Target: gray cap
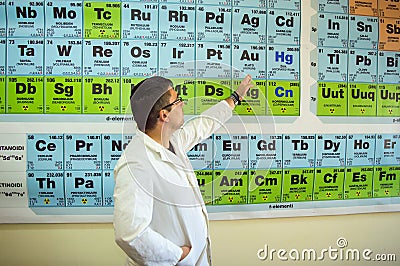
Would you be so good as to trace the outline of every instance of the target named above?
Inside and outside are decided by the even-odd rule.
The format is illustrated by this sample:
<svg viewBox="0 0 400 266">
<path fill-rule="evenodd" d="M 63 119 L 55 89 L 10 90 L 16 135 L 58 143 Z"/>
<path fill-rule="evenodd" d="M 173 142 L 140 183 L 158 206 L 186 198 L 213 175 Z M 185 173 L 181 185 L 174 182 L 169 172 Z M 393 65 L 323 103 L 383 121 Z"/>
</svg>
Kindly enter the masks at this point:
<svg viewBox="0 0 400 266">
<path fill-rule="evenodd" d="M 173 84 L 171 80 L 158 76 L 154 76 L 143 80 L 134 86 L 131 91 L 131 96 L 130 100 L 132 112 L 135 120 L 139 129 L 143 131 L 145 130 L 147 121 L 150 113 L 153 107 L 158 100 L 168 91 L 170 87 L 173 87 Z"/>
</svg>

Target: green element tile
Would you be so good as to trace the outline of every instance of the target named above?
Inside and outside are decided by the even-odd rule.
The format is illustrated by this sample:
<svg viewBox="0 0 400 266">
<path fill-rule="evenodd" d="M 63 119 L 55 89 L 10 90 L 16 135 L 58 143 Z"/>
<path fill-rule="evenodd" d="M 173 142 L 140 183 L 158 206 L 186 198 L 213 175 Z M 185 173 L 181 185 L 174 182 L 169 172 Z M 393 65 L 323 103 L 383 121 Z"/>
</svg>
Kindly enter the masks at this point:
<svg viewBox="0 0 400 266">
<path fill-rule="evenodd" d="M 267 86 L 267 102 L 269 107 L 267 111 L 268 115 L 281 116 L 300 116 L 300 82 L 296 81 L 269 80 Z"/>
<path fill-rule="evenodd" d="M 345 168 L 315 168 L 314 192 L 314 200 L 334 200 L 343 199 L 343 187 L 345 175 Z"/>
<path fill-rule="evenodd" d="M 347 83 L 343 82 L 318 82 L 317 111 L 317 115 L 322 116 L 347 116 Z"/>
<path fill-rule="evenodd" d="M 84 2 L 84 39 L 119 39 L 121 35 L 121 2 L 113 2 Z"/>
<path fill-rule="evenodd" d="M 44 103 L 43 98 L 43 91 L 44 81 L 43 77 L 38 77 L 34 76 L 30 77 L 22 76 L 9 76 L 7 79 L 7 113 L 24 114 L 40 114 L 44 112 L 43 107 Z"/>
<path fill-rule="evenodd" d="M 215 170 L 214 173 L 213 185 L 214 193 L 214 200 L 213 204 L 217 205 L 236 204 L 246 204 L 247 202 L 248 171 L 234 170 L 227 170 L 223 171 Z"/>
<path fill-rule="evenodd" d="M 280 202 L 281 198 L 282 178 L 282 170 L 261 170 L 249 170 L 249 189 L 248 193 L 249 197 L 248 203 L 252 204 L 257 203 L 263 203 Z"/>
<path fill-rule="evenodd" d="M 377 112 L 378 117 L 379 116 L 399 116 L 400 114 L 400 85 L 390 84 L 386 84 L 384 85 L 379 85 L 378 88 Z"/>
<path fill-rule="evenodd" d="M 220 101 L 229 97 L 231 93 L 231 80 L 226 79 L 220 80 L 222 79 L 202 79 L 196 81 L 196 84 L 195 113 L 199 114 L 208 109 Z"/>
<path fill-rule="evenodd" d="M 236 106 L 235 111 L 239 115 L 253 115 L 266 116 L 266 80 L 254 80 L 255 87 L 250 88 L 247 94 L 244 98 L 240 105 Z M 234 91 L 240 84 L 241 80 L 233 80 L 233 85 L 232 87 Z"/>
<path fill-rule="evenodd" d="M 114 78 L 92 77 L 84 77 L 83 94 L 83 107 L 84 105 L 83 113 L 88 114 L 119 114 L 120 94 L 120 78 Z"/>
<path fill-rule="evenodd" d="M 173 78 L 170 78 L 174 85 L 174 88 L 184 101 L 185 104 L 183 108 L 185 116 L 186 115 L 194 115 L 195 113 L 195 80 L 193 79 Z"/>
<path fill-rule="evenodd" d="M 0 113 L 3 113 L 4 115 L 6 108 L 6 93 L 5 86 L 6 88 L 5 81 L 6 80 L 5 76 L 0 76 Z"/>
<path fill-rule="evenodd" d="M 400 196 L 400 166 L 380 166 L 374 168 L 373 195 L 375 197 L 396 197 Z"/>
<path fill-rule="evenodd" d="M 378 85 L 374 84 L 348 83 L 348 116 L 376 116 L 377 112 L 376 108 L 377 104 L 377 86 Z"/>
<path fill-rule="evenodd" d="M 131 89 L 138 83 L 144 79 L 144 77 L 136 78 L 130 77 L 128 78 L 122 78 L 121 81 L 121 114 L 132 114 L 132 109 L 131 111 L 130 103 Z"/>
<path fill-rule="evenodd" d="M 312 200 L 312 196 L 314 176 L 314 172 L 315 172 L 314 168 L 303 168 L 299 169 L 294 169 L 284 170 L 283 179 L 283 185 L 282 202 L 303 201 L 308 201 Z"/>
<path fill-rule="evenodd" d="M 372 198 L 372 186 L 374 170 L 374 167 L 350 167 L 346 168 L 345 179 L 345 184 L 344 191 L 345 199 L 351 199 Z"/>
<path fill-rule="evenodd" d="M 82 77 L 46 77 L 45 82 L 45 103 L 46 107 L 45 109 L 45 113 L 54 114 L 81 114 L 82 98 Z"/>
<path fill-rule="evenodd" d="M 197 170 L 195 172 L 199 187 L 204 201 L 206 205 L 212 204 L 213 198 L 213 171 L 211 170 Z"/>
</svg>

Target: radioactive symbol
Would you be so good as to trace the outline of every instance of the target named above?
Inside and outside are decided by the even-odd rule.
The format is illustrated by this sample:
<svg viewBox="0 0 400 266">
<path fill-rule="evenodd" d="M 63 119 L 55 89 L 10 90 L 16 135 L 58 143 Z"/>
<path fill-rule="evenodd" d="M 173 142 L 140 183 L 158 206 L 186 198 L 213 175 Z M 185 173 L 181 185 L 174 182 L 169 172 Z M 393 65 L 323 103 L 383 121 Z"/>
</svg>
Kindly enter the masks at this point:
<svg viewBox="0 0 400 266">
<path fill-rule="evenodd" d="M 263 195 L 262 198 L 265 202 L 268 198 L 268 196 L 267 195 Z"/>
</svg>

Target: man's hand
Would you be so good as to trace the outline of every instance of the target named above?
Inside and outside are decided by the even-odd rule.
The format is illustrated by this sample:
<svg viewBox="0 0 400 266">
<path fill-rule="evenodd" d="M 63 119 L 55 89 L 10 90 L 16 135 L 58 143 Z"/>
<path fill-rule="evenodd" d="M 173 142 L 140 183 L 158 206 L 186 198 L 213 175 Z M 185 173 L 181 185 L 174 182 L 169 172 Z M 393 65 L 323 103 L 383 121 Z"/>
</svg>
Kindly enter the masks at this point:
<svg viewBox="0 0 400 266">
<path fill-rule="evenodd" d="M 186 246 L 182 246 L 181 248 L 183 252 L 179 261 L 182 261 L 185 257 L 186 259 L 186 257 L 189 253 L 191 249 L 191 247 Z"/>
<path fill-rule="evenodd" d="M 252 83 L 252 79 L 250 75 L 247 75 L 241 82 L 235 92 L 236 92 L 239 97 L 240 102 L 246 94 L 249 89 L 255 85 Z M 233 110 L 235 108 L 235 104 L 233 99 L 231 97 L 227 97 L 229 98 L 225 99 L 226 101 Z"/>
<path fill-rule="evenodd" d="M 244 98 L 247 92 L 250 88 L 254 86 L 253 82 L 252 84 L 252 79 L 250 75 L 247 75 L 241 82 L 237 89 L 236 88 L 236 92 L 239 96 L 241 101 Z"/>
</svg>

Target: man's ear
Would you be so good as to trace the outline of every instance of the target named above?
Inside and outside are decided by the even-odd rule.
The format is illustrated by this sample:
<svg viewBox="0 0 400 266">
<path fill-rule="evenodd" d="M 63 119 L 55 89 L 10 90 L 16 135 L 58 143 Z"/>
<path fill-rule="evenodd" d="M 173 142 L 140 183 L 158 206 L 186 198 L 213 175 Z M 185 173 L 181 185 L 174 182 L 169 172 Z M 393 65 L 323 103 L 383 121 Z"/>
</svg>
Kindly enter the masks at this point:
<svg viewBox="0 0 400 266">
<path fill-rule="evenodd" d="M 168 122 L 169 120 L 168 115 L 166 110 L 160 110 L 159 115 L 159 119 L 163 122 Z"/>
</svg>

